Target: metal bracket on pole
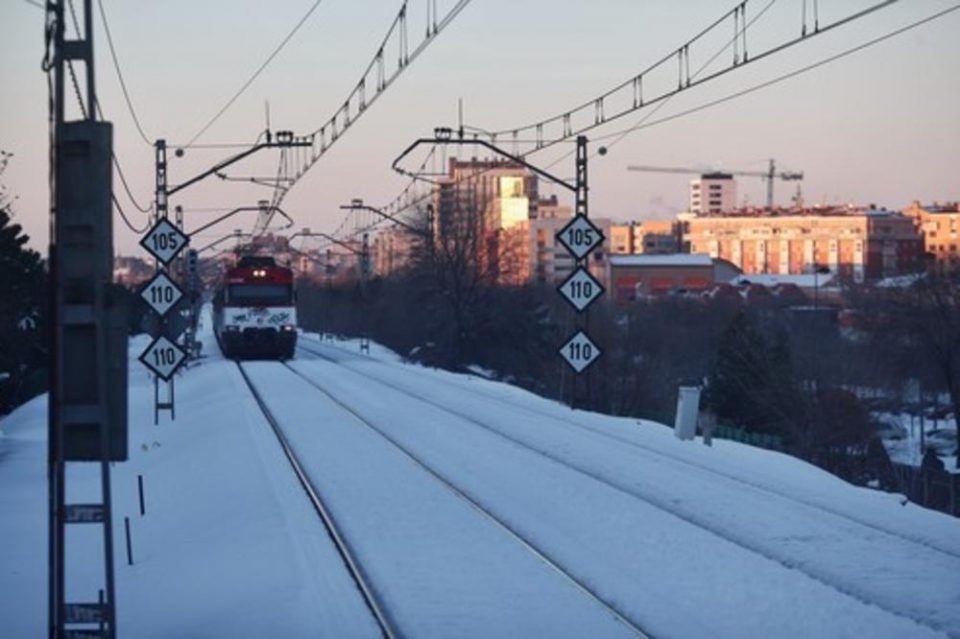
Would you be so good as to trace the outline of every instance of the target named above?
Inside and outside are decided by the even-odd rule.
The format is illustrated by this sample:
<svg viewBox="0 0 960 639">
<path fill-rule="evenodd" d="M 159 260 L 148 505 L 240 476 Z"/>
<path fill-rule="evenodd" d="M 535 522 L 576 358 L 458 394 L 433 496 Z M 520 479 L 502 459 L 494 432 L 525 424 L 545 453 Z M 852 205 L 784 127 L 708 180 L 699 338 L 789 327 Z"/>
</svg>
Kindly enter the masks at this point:
<svg viewBox="0 0 960 639">
<path fill-rule="evenodd" d="M 170 412 L 171 420 L 175 420 L 175 380 L 172 376 L 168 381 L 164 381 L 154 374 L 154 397 L 155 401 L 154 424 L 158 426 L 159 420 L 159 415 L 161 410 L 166 410 Z M 166 388 L 166 399 L 161 399 L 160 387 L 162 383 Z"/>
</svg>

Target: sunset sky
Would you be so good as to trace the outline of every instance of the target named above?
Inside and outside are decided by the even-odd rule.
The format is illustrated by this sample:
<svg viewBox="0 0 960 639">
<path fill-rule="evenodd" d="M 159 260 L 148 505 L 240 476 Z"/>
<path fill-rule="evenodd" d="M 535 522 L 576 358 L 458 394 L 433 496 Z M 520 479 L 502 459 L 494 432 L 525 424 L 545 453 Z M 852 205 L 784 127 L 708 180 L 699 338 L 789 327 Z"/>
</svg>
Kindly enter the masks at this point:
<svg viewBox="0 0 960 639">
<path fill-rule="evenodd" d="M 686 207 L 688 177 L 626 172 L 629 163 L 763 171 L 770 157 L 784 170 L 804 171 L 803 194 L 808 203 L 850 202 L 900 208 L 914 200 L 960 200 L 960 10 L 940 19 L 824 67 L 722 105 L 628 135 L 590 163 L 591 214 L 619 220 L 665 218 Z M 510 128 L 561 113 L 622 82 L 671 51 L 737 3 L 719 0 L 559 2 L 548 0 L 475 0 L 292 190 L 283 205 L 298 226 L 330 231 L 344 219 L 339 206 L 358 196 L 373 205 L 389 202 L 408 182 L 390 170 L 391 161 L 416 137 L 429 135 L 435 126 L 457 126 L 457 100 L 463 98 L 465 122 L 486 129 Z M 313 0 L 198 2 L 183 0 L 143 2 L 103 0 L 125 80 L 147 136 L 167 139 L 173 148 L 191 138 L 247 79 L 313 4 Z M 324 0 L 261 76 L 197 143 L 249 143 L 265 128 L 265 101 L 269 101 L 272 128 L 307 133 L 330 118 L 359 78 L 400 4 L 399 0 Z M 15 154 L 2 180 L 16 197 L 16 218 L 31 236 L 34 248 L 45 250 L 48 223 L 46 79 L 39 66 L 43 55 L 43 10 L 24 0 L 5 0 L 0 11 L 1 148 Z M 951 0 L 903 0 L 872 15 L 673 98 L 652 117 L 656 119 L 714 100 L 822 59 L 955 5 Z M 103 110 L 115 127 L 115 150 L 139 202 L 148 204 L 153 194 L 153 149 L 139 137 L 123 99 L 99 17 L 95 12 L 96 85 Z M 172 201 L 188 209 L 188 230 L 216 216 L 210 209 L 249 206 L 271 193 L 267 188 L 212 179 Z M 779 0 L 747 33 L 753 52 L 799 34 L 802 0 Z M 188 149 L 183 159 L 171 158 L 171 182 L 178 184 L 236 149 Z M 820 0 L 821 25 L 874 4 L 875 0 Z M 266 175 L 276 170 L 276 152 L 265 152 L 236 170 L 236 175 Z M 426 1 L 410 1 L 410 45 L 423 39 Z M 116 221 L 116 247 L 123 254 L 139 254 L 138 236 Z M 751 203 L 763 203 L 764 185 L 758 178 L 743 178 L 739 190 Z M 642 111 L 588 134 L 595 140 L 634 124 L 646 114 Z M 252 225 L 253 219 L 237 217 L 206 236 L 210 238 Z M 571 148 L 563 146 L 530 157 L 546 166 Z M 116 185 L 117 196 L 135 223 L 145 220 Z M 777 201 L 786 205 L 796 185 L 777 183 Z M 574 175 L 572 158 L 550 169 L 565 177 Z M 751 0 L 750 11 L 760 11 L 768 1 Z M 454 3 L 440 0 L 441 14 Z"/>
</svg>

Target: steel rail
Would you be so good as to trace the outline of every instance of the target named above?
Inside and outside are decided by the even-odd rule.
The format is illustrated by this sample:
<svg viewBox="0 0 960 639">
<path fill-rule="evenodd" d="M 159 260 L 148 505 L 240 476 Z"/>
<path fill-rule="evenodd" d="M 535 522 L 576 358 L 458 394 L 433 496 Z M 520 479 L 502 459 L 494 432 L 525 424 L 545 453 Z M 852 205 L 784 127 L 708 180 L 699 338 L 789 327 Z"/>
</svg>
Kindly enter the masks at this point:
<svg viewBox="0 0 960 639">
<path fill-rule="evenodd" d="M 378 601 L 360 565 L 353 556 L 352 550 L 344 537 L 339 531 L 332 516 L 304 470 L 278 422 L 239 361 L 237 366 L 251 393 L 278 440 L 299 481 L 324 525 L 339 554 L 385 639 L 393 639 L 402 636 L 393 629 L 393 624 L 382 606 Z"/>
<path fill-rule="evenodd" d="M 759 545 L 749 543 L 738 535 L 733 534 L 696 516 L 669 506 L 667 500 L 639 492 L 634 488 L 627 488 L 595 471 L 570 462 L 555 453 L 541 449 L 518 438 L 505 434 L 473 416 L 453 409 L 394 384 L 349 368 L 354 373 L 477 426 L 490 433 L 584 477 L 591 479 L 619 493 L 637 500 L 687 523 L 731 544 L 790 570 L 795 570 L 811 580 L 845 595 L 863 604 L 874 606 L 894 616 L 910 620 L 924 627 L 937 631 L 943 631 L 919 616 L 900 610 L 895 610 L 865 595 L 809 569 L 778 556 Z M 369 423 L 328 391 L 302 373 L 285 364 L 289 368 L 322 392 L 365 422 Z M 438 474 L 408 453 L 411 458 L 439 478 Z M 404 448 L 386 435 L 380 434 L 406 452 Z M 615 607 L 610 605 L 611 610 L 618 611 Z M 460 494 L 465 493 L 454 487 Z M 371 425 L 374 430 L 381 432 Z"/>
<path fill-rule="evenodd" d="M 523 412 L 561 422 L 577 428 L 583 431 L 636 449 L 693 469 L 705 473 L 760 491 L 780 499 L 793 502 L 814 510 L 820 511 L 888 536 L 893 537 L 960 560 L 960 553 L 939 546 L 924 540 L 877 525 L 844 512 L 813 501 L 787 494 L 776 490 L 767 485 L 752 482 L 728 473 L 695 464 L 678 456 L 609 432 L 594 429 L 574 419 L 529 407 L 485 392 L 431 376 L 431 381 L 436 381 Z M 460 413 L 424 398 L 418 397 L 412 392 L 365 372 L 359 371 L 351 366 L 346 367 L 352 371 L 398 391 L 414 397 L 453 414 L 480 424 L 474 417 Z M 324 354 L 305 347 L 298 343 L 297 348 L 337 364 L 346 366 L 343 362 Z M 367 355 L 359 355 L 364 359 L 379 361 Z M 336 346 L 323 345 L 324 348 L 335 348 L 343 350 Z"/>
<path fill-rule="evenodd" d="M 463 500 L 560 575 L 565 578 L 575 587 L 633 631 L 640 637 L 649 639 L 651 637 L 615 603 L 608 601 L 592 589 L 583 581 L 564 568 L 545 551 L 535 546 L 531 540 L 510 526 L 462 489 L 423 461 L 404 445 L 386 433 L 348 404 L 309 377 L 286 362 L 281 362 L 285 367 L 323 394 L 369 429 L 391 444 L 417 466 L 426 472 Z"/>
</svg>

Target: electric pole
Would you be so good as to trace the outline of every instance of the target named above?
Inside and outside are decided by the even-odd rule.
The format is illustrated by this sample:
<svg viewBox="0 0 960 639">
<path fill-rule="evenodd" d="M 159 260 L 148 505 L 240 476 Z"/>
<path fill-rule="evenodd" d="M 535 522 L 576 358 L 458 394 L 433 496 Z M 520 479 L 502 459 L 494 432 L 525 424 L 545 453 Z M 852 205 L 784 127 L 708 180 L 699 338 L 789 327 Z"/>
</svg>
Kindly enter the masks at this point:
<svg viewBox="0 0 960 639">
<path fill-rule="evenodd" d="M 127 335 L 124 319 L 111 294 L 113 249 L 112 234 L 112 124 L 94 121 L 97 104 L 94 81 L 92 0 L 83 0 L 83 32 L 74 39 L 65 39 L 64 0 L 47 2 L 47 59 L 43 68 L 52 74 L 52 160 L 50 267 L 50 390 L 48 404 L 49 549 L 48 630 L 51 639 L 75 636 L 115 638 L 117 633 L 113 564 L 110 462 L 127 459 Z M 79 602 L 66 601 L 67 553 L 67 527 L 77 525 L 102 527 L 104 584 L 98 593 L 89 593 Z M 98 462 L 100 469 L 100 501 L 66 504 L 66 465 L 75 462 Z M 73 62 L 84 65 L 85 96 L 77 89 L 82 118 L 66 121 L 65 73 L 74 73 Z"/>
</svg>

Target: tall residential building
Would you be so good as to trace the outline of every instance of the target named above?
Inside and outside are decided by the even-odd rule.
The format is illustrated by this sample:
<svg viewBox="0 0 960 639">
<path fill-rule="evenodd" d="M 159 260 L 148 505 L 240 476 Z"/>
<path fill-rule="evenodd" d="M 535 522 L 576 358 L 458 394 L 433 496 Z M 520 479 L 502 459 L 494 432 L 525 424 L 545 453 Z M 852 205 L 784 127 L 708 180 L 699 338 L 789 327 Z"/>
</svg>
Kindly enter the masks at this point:
<svg viewBox="0 0 960 639">
<path fill-rule="evenodd" d="M 611 226 L 608 238 L 608 252 L 615 254 L 670 254 L 679 252 L 679 224 L 674 221 L 645 221 Z"/>
<path fill-rule="evenodd" d="M 437 182 L 434 194 L 436 242 L 474 242 L 479 267 L 490 274 L 499 283 L 515 285 L 534 283 L 557 284 L 573 272 L 577 262 L 556 239 L 556 235 L 573 217 L 574 212 L 571 206 L 559 202 L 556 196 L 539 199 L 537 176 L 524 166 L 509 161 L 491 160 L 463 160 L 451 159 L 447 174 Z M 588 266 L 599 278 L 604 272 L 613 226 L 610 219 L 591 217 L 591 221 L 601 229 L 608 241 L 590 255 Z"/>
<path fill-rule="evenodd" d="M 439 180 L 435 188 L 435 229 L 438 236 L 448 235 L 465 224 L 477 224 L 486 232 L 507 228 L 536 215 L 537 191 L 537 178 L 528 168 L 516 163 L 499 160 L 476 160 L 462 161 L 452 157 L 449 162 L 448 173 Z"/>
<path fill-rule="evenodd" d="M 576 269 L 576 260 L 556 238 L 561 229 L 573 219 L 573 209 L 568 206 L 560 206 L 547 200 L 540 200 L 538 207 L 540 215 L 502 232 L 501 237 L 502 252 L 505 257 L 501 258 L 501 282 L 518 285 L 527 284 L 540 284 L 555 285 L 560 283 Z M 590 221 L 601 230 L 606 238 L 605 242 L 590 254 L 587 265 L 590 271 L 598 278 L 603 276 L 607 257 L 611 248 L 612 229 L 616 228 L 610 219 L 591 216 Z M 554 211 L 542 216 L 545 209 Z"/>
<path fill-rule="evenodd" d="M 904 210 L 904 214 L 911 218 L 923 236 L 925 252 L 934 258 L 939 267 L 953 267 L 960 263 L 960 205 L 956 202 L 944 204 L 923 205 L 919 202 L 913 202 L 910 207 Z"/>
<path fill-rule="evenodd" d="M 448 173 L 436 183 L 434 194 L 434 241 L 444 246 L 460 245 L 475 253 L 479 268 L 501 281 L 516 280 L 517 242 L 510 231 L 519 225 L 525 225 L 536 215 L 537 195 L 537 178 L 529 169 L 515 162 L 499 160 L 473 160 L 466 161 L 450 158 Z"/>
<path fill-rule="evenodd" d="M 371 254 L 373 273 L 379 276 L 388 276 L 400 270 L 411 262 L 414 253 L 419 247 L 417 238 L 407 229 L 397 226 L 393 226 L 379 230 L 372 241 Z"/>
<path fill-rule="evenodd" d="M 836 274 L 857 281 L 886 277 L 915 271 L 920 267 L 923 251 L 923 241 L 911 218 L 881 209 L 815 208 L 775 215 L 766 210 L 740 210 L 712 216 L 679 215 L 684 252 L 708 254 L 712 257 L 726 259 L 747 273 L 800 274 L 824 267 Z"/>
<path fill-rule="evenodd" d="M 698 178 L 690 181 L 690 212 L 695 214 L 714 213 L 733 210 L 736 206 L 737 187 L 736 182 L 731 174 L 716 172 L 703 174 Z"/>
</svg>

